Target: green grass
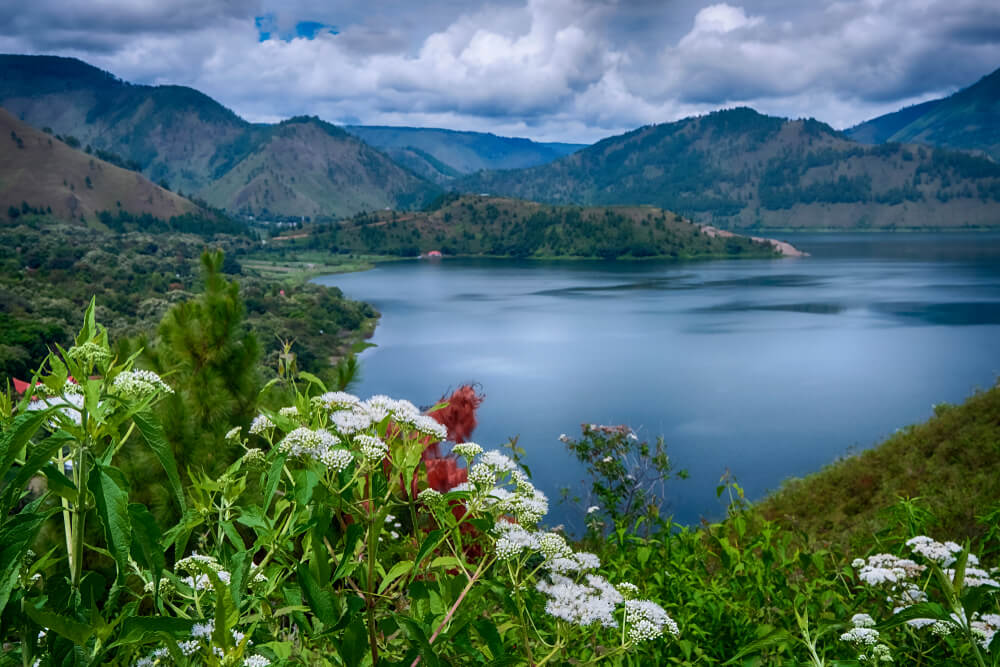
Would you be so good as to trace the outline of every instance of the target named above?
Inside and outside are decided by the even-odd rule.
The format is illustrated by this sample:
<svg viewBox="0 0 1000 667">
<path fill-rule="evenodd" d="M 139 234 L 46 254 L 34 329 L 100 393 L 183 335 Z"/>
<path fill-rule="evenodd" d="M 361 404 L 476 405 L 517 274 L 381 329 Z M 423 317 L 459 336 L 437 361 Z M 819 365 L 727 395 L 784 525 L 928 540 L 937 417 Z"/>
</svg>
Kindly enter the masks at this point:
<svg viewBox="0 0 1000 667">
<path fill-rule="evenodd" d="M 929 528 L 936 534 L 951 539 L 980 536 L 985 528 L 975 521 L 1000 500 L 1000 384 L 987 390 L 977 392 L 960 405 L 939 404 L 935 409 L 935 416 L 924 423 L 907 427 L 874 448 L 836 462 L 805 478 L 787 480 L 781 489 L 760 503 L 762 513 L 783 525 L 803 531 L 814 543 L 847 548 L 869 540 L 885 519 L 884 512 L 901 497 L 920 498 L 919 504 L 933 515 Z"/>
</svg>

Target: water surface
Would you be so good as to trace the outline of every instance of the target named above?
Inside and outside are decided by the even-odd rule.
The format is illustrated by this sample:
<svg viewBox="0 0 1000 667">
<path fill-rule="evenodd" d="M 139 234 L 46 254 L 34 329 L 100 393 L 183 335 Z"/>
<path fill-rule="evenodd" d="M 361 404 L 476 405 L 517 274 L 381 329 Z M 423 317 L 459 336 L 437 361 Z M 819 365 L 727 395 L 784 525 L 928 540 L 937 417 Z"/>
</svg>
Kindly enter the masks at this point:
<svg viewBox="0 0 1000 667">
<path fill-rule="evenodd" d="M 348 296 L 372 303 L 383 315 L 373 340 L 378 346 L 364 353 L 359 395 L 383 393 L 428 405 L 461 383 L 477 382 L 486 395 L 475 440 L 489 448 L 518 435 L 538 485 L 555 498 L 561 486 L 579 486 L 584 476 L 558 439 L 560 434 L 579 435 L 581 423 L 630 424 L 644 439 L 664 435 L 674 464 L 690 471 L 690 480 L 671 482 L 666 494 L 670 512 L 682 523 L 722 514 L 714 489 L 727 468 L 754 499 L 790 476 L 803 476 L 852 451 L 872 446 L 904 425 L 928 418 L 935 402 L 959 402 L 976 389 L 992 386 L 1000 367 L 1000 235 L 791 235 L 783 237 L 812 255 L 801 259 L 688 262 L 554 262 L 454 259 L 389 263 L 363 273 L 319 277 L 316 281 L 341 287 Z M 579 526 L 580 508 L 554 505 L 551 519 Z"/>
</svg>

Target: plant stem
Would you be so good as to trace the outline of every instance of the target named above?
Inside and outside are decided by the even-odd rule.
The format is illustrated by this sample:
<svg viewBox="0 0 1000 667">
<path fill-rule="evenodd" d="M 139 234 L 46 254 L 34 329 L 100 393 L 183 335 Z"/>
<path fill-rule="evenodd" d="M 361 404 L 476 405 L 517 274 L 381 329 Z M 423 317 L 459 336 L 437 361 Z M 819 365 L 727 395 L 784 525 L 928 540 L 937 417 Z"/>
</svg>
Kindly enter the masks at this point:
<svg viewBox="0 0 1000 667">
<path fill-rule="evenodd" d="M 432 644 L 436 638 L 448 623 L 463 600 L 485 568 L 487 561 L 484 559 L 479 566 L 442 621 L 428 640 L 428 644 Z M 420 661 L 420 656 L 417 656 L 411 664 L 411 667 L 416 667 Z"/>
<path fill-rule="evenodd" d="M 369 529 L 367 555 L 368 563 L 368 573 L 366 585 L 367 592 L 366 597 L 366 610 L 370 649 L 373 667 L 378 664 L 378 651 L 375 627 L 375 612 L 374 608 L 375 602 L 374 592 L 375 588 L 374 577 L 375 562 L 378 536 L 375 530 L 375 510 L 372 495 L 372 482 L 371 477 L 374 472 L 370 472 L 366 480 L 369 515 Z"/>
<path fill-rule="evenodd" d="M 78 498 L 73 508 L 72 527 L 73 547 L 70 554 L 71 564 L 71 581 L 73 589 L 78 589 L 82 578 L 83 555 L 86 508 L 84 504 L 87 492 L 88 472 L 86 465 L 86 454 L 89 443 L 89 435 L 87 435 L 77 451 L 77 457 L 74 463 L 74 476 L 77 488 Z M 86 429 L 87 423 L 87 411 L 83 410 L 81 422 Z"/>
</svg>

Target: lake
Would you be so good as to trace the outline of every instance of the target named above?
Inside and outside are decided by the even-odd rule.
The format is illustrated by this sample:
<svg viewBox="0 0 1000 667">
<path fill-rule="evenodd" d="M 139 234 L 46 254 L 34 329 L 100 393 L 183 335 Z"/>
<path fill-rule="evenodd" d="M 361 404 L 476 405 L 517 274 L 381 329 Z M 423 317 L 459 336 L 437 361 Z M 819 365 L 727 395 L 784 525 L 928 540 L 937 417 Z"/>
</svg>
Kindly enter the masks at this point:
<svg viewBox="0 0 1000 667">
<path fill-rule="evenodd" d="M 462 383 L 477 383 L 485 395 L 474 440 L 489 449 L 519 435 L 537 484 L 553 501 L 549 519 L 579 530 L 583 508 L 555 503 L 560 486 L 582 489 L 583 472 L 558 439 L 562 433 L 578 437 L 581 423 L 628 424 L 645 440 L 664 435 L 673 464 L 691 477 L 668 484 L 667 511 L 686 524 L 725 513 L 714 489 L 727 469 L 755 500 L 790 476 L 805 476 L 837 458 L 875 444 L 902 426 L 929 418 L 936 403 L 961 401 L 976 389 L 992 386 L 1000 369 L 1000 236 L 991 234 L 780 234 L 811 256 L 799 259 L 675 262 L 529 261 L 477 259 L 418 260 L 383 264 L 368 272 L 318 277 L 316 282 L 338 286 L 350 297 L 370 302 L 383 314 L 370 348 L 362 354 L 362 379 L 353 391 L 362 396 L 383 392 L 427 407 Z"/>
</svg>

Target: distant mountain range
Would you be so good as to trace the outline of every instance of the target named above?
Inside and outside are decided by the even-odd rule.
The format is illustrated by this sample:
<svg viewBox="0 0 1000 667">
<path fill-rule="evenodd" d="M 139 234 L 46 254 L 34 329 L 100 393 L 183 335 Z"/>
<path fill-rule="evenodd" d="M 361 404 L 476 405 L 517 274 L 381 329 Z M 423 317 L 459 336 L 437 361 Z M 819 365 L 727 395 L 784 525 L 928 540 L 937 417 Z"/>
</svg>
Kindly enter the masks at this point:
<svg viewBox="0 0 1000 667">
<path fill-rule="evenodd" d="M 573 151 L 575 144 L 539 144 L 526 139 L 502 138 L 490 134 L 414 128 L 352 127 L 352 135 L 316 118 L 300 117 L 275 125 L 251 124 L 206 95 L 187 87 L 134 85 L 76 59 L 46 56 L 0 55 L 0 105 L 37 128 L 47 128 L 137 165 L 148 177 L 235 213 L 341 217 L 365 210 L 420 207 L 439 194 L 436 184 L 481 168 L 536 165 Z M 398 163 L 371 145 L 385 148 L 398 158 Z"/>
<path fill-rule="evenodd" d="M 440 184 L 446 183 L 458 176 L 486 169 L 512 169 L 536 166 L 550 162 L 583 148 L 587 144 L 555 143 L 541 143 L 522 138 L 501 137 L 488 133 L 459 131 L 431 128 L 372 126 L 345 126 L 346 130 L 390 155 L 393 159 L 426 178 Z"/>
<path fill-rule="evenodd" d="M 31 212 L 46 213 L 58 218 L 96 222 L 98 211 L 117 216 L 121 211 L 136 216 L 145 214 L 164 220 L 183 215 L 200 213 L 199 208 L 190 201 L 154 184 L 140 174 L 119 167 L 71 147 L 59 139 L 35 129 L 0 108 L 0 215 L 10 219 Z"/>
<path fill-rule="evenodd" d="M 998 154 L 1000 71 L 952 96 L 868 121 L 843 134 L 816 120 L 785 120 L 741 108 L 641 128 L 585 147 L 431 128 L 352 126 L 342 129 L 312 117 L 298 117 L 273 125 L 249 123 L 202 93 L 186 87 L 132 85 L 76 59 L 42 56 L 0 55 L 0 104 L 22 121 L 60 135 L 114 164 L 136 168 L 151 180 L 230 212 L 259 216 L 305 216 L 327 221 L 370 210 L 423 208 L 446 190 L 477 194 L 486 193 L 555 204 L 659 206 L 722 228 L 954 228 L 1000 226 L 1000 166 L 988 156 Z"/>
<path fill-rule="evenodd" d="M 455 182 L 455 189 L 548 202 L 593 205 L 645 204 L 667 208 L 701 222 L 732 229 L 779 228 L 878 228 L 975 227 L 1000 225 L 1000 164 L 967 153 L 900 144 L 863 146 L 817 120 L 789 120 L 762 115 L 749 108 L 737 108 L 665 124 L 647 126 L 622 135 L 608 138 L 553 163 L 521 170 L 481 172 Z"/>
<path fill-rule="evenodd" d="M 973 85 L 961 90 L 946 98 L 930 101 L 875 118 L 846 130 L 844 134 L 857 141 L 872 144 L 890 142 L 919 143 L 942 147 L 983 152 L 1000 163 L 1000 69 L 980 79 Z"/>
</svg>

